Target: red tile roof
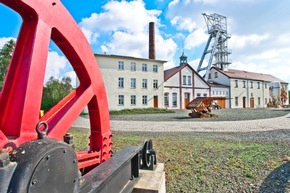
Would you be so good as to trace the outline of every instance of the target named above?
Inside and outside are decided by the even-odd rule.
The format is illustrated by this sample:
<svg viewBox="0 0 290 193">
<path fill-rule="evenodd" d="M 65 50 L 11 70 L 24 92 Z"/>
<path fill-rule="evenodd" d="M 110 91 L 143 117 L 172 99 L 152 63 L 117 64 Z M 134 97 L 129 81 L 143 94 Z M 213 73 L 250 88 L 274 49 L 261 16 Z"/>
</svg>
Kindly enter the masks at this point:
<svg viewBox="0 0 290 193">
<path fill-rule="evenodd" d="M 188 64 L 184 64 L 170 69 L 165 70 L 164 73 L 164 81 L 166 81 L 180 71 L 184 68 L 187 67 L 191 69 L 193 73 L 200 77 L 200 79 L 204 81 L 207 85 L 209 85 L 207 81 L 203 80 L 205 79 L 203 78 Z"/>
<path fill-rule="evenodd" d="M 230 78 L 245 79 L 256 80 L 272 82 L 273 81 L 278 81 L 283 83 L 287 83 L 287 82 L 280 79 L 270 74 L 257 73 L 253 72 L 246 71 L 240 70 L 230 69 L 227 71 L 222 71 L 214 67 L 217 70 L 225 75 Z"/>
<path fill-rule="evenodd" d="M 166 81 L 178 72 L 184 68 L 184 66 L 179 66 L 169 69 L 165 70 L 164 73 L 164 81 Z"/>
</svg>

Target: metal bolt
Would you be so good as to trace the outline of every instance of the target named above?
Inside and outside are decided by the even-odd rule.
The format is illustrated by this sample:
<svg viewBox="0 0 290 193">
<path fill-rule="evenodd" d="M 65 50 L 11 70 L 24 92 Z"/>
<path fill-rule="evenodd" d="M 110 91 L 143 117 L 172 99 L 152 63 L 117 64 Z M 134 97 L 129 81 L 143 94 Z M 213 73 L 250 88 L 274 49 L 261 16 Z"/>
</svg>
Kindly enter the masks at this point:
<svg viewBox="0 0 290 193">
<path fill-rule="evenodd" d="M 31 184 L 34 185 L 37 183 L 37 179 L 34 179 Z"/>
</svg>

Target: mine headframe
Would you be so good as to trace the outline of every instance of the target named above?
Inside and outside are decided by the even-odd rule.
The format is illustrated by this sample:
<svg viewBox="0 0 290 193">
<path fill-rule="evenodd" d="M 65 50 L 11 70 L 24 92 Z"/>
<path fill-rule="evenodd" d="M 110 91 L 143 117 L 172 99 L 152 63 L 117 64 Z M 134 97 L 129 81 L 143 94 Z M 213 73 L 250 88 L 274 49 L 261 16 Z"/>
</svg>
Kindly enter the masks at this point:
<svg viewBox="0 0 290 193">
<path fill-rule="evenodd" d="M 231 60 L 227 57 L 231 54 L 231 50 L 228 49 L 228 41 L 226 41 L 230 38 L 230 34 L 227 33 L 227 18 L 224 16 L 215 13 L 213 14 L 208 15 L 204 13 L 202 14 L 205 20 L 207 26 L 209 37 L 204 50 L 198 66 L 197 71 L 199 74 L 201 71 L 205 71 L 204 76 L 205 80 L 208 80 L 209 76 L 210 68 L 213 66 L 218 68 L 222 70 L 227 70 L 229 64 L 231 64 Z M 209 57 L 207 59 L 207 64 L 203 65 L 206 57 L 209 53 Z"/>
</svg>

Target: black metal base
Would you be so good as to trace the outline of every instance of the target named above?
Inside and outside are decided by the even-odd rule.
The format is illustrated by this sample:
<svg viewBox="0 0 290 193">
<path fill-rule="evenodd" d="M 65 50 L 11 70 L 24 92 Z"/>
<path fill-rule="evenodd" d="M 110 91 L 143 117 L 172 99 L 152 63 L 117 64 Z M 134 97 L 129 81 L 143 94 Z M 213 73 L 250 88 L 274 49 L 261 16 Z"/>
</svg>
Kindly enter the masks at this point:
<svg viewBox="0 0 290 193">
<path fill-rule="evenodd" d="M 139 153 L 142 148 L 134 146 L 129 146 L 116 153 L 108 160 L 95 168 L 84 176 L 81 182 L 81 193 L 119 193 L 132 192 L 134 186 L 137 182 L 139 178 L 139 164 L 140 162 L 139 157 Z"/>
<path fill-rule="evenodd" d="M 79 191 L 79 177 L 77 159 L 74 150 L 68 145 L 66 143 L 50 139 L 42 139 L 29 142 L 24 144 L 11 153 L 11 163 L 18 163 L 11 179 L 8 181 L 9 185 L 8 190 L 3 192 L 24 193 L 38 193 L 42 192 L 59 193 L 75 193 Z"/>
</svg>

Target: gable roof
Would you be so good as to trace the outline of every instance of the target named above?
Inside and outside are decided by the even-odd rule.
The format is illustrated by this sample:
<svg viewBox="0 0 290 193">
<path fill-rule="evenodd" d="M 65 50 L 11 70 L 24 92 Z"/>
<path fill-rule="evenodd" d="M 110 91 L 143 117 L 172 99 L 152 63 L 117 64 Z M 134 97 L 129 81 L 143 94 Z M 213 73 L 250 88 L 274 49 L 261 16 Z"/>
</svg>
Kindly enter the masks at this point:
<svg viewBox="0 0 290 193">
<path fill-rule="evenodd" d="M 209 86 L 210 86 L 207 81 L 205 81 L 203 77 L 202 77 L 188 64 L 184 64 L 170 69 L 165 70 L 164 73 L 164 81 L 166 81 L 176 74 L 176 73 L 180 72 L 183 68 L 187 67 L 195 74 L 205 83 Z"/>
<path fill-rule="evenodd" d="M 178 72 L 182 70 L 184 68 L 183 64 L 182 66 L 178 66 L 170 69 L 165 70 L 164 73 L 164 81 L 166 81 L 173 76 Z"/>
<path fill-rule="evenodd" d="M 270 74 L 258 73 L 246 71 L 241 70 L 229 69 L 227 70 L 229 71 L 223 71 L 215 67 L 213 67 L 213 68 L 226 76 L 230 78 L 245 79 L 255 80 L 271 82 L 274 81 L 278 81 L 282 83 L 286 83 L 289 84 L 287 82 L 280 79 Z"/>
</svg>

